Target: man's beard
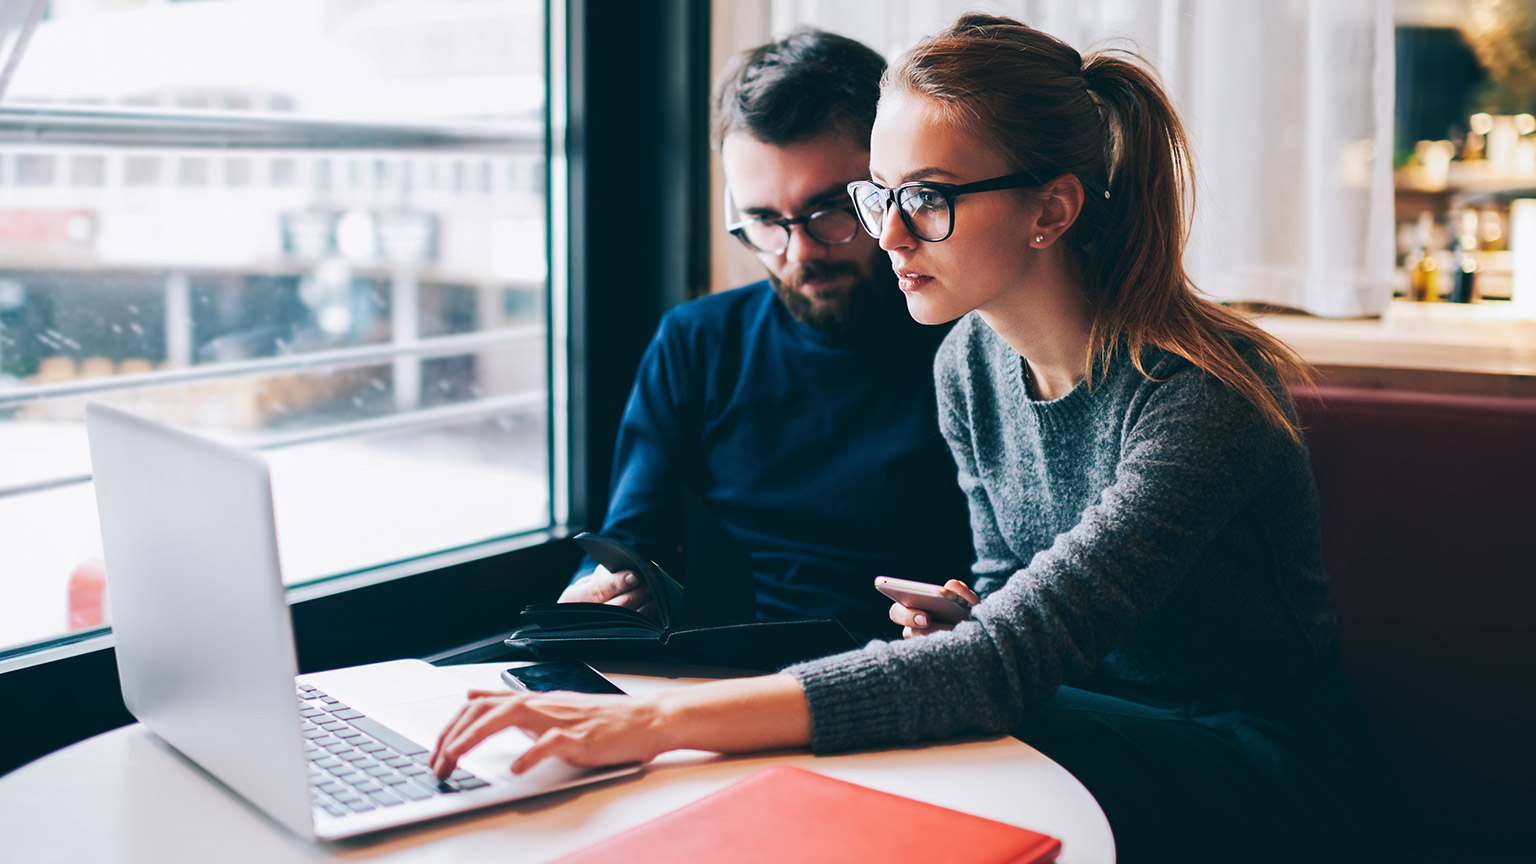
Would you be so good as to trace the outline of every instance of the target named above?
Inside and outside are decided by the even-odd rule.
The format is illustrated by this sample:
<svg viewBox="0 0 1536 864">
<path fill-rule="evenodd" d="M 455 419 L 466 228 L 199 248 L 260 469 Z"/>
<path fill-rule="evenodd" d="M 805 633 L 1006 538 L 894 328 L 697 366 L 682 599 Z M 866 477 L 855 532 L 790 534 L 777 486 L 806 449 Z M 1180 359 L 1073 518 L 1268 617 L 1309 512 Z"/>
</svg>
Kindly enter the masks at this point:
<svg viewBox="0 0 1536 864">
<path fill-rule="evenodd" d="M 896 287 L 894 275 L 881 255 L 867 269 L 852 261 L 831 262 L 811 260 L 783 279 L 770 271 L 769 279 L 779 299 L 793 318 L 808 326 L 836 336 L 854 334 L 877 328 L 892 318 L 893 311 L 905 318 L 905 306 Z M 833 281 L 844 277 L 851 277 L 847 288 L 835 296 L 813 301 L 800 290 L 805 283 Z"/>
</svg>

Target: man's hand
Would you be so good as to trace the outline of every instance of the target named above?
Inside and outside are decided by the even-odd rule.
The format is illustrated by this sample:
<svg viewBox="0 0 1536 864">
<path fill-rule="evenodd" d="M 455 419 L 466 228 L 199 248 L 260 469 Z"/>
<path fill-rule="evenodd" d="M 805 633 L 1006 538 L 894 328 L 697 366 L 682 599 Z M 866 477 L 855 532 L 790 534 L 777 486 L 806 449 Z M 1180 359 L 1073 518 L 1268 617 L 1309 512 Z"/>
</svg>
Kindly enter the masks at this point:
<svg viewBox="0 0 1536 864">
<path fill-rule="evenodd" d="M 889 611 L 889 616 L 892 621 L 903 627 L 903 638 L 925 635 L 942 630 L 952 630 L 955 624 L 934 618 L 927 612 L 909 607 L 899 603 L 893 603 Z M 943 586 L 943 592 L 968 601 L 973 606 L 981 602 L 979 596 L 965 583 L 959 580 L 950 579 Z"/>
<path fill-rule="evenodd" d="M 558 602 L 590 602 L 621 606 L 635 610 L 654 619 L 658 614 L 651 594 L 635 572 L 627 570 L 612 573 L 600 565 L 597 569 L 568 586 L 558 599 Z"/>
</svg>

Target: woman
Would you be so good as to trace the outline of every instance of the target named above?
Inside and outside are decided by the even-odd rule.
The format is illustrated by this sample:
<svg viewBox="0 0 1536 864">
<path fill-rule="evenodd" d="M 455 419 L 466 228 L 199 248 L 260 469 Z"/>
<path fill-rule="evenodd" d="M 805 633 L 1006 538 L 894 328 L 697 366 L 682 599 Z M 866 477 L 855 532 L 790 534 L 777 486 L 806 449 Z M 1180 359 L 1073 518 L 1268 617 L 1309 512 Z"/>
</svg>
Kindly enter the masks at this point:
<svg viewBox="0 0 1536 864">
<path fill-rule="evenodd" d="M 891 616 L 913 638 L 794 666 L 775 676 L 722 682 L 643 699 L 478 693 L 444 734 L 434 761 L 440 773 L 487 735 L 512 725 L 534 733 L 538 742 L 513 767 L 522 770 L 550 755 L 581 765 L 643 760 L 679 747 L 733 752 L 811 744 L 819 752 L 1010 731 L 1075 772 L 1106 810 L 1122 861 L 1366 858 L 1391 796 L 1379 772 L 1364 754 L 1335 660 L 1311 468 L 1277 370 L 1306 375 L 1285 347 L 1238 316 L 1196 296 L 1182 269 L 1188 154 L 1181 124 L 1154 76 L 1131 60 L 1105 52 L 1084 57 L 1058 40 L 1006 18 L 970 15 L 908 53 L 887 74 L 871 144 L 871 179 L 849 187 L 865 227 L 889 254 L 913 318 L 927 324 L 963 317 L 936 360 L 941 422 L 968 498 L 977 555 L 973 571 L 981 600 L 968 620 L 946 631 L 921 612 L 893 605 Z M 962 581 L 946 587 L 974 602 L 980 600 Z"/>
</svg>

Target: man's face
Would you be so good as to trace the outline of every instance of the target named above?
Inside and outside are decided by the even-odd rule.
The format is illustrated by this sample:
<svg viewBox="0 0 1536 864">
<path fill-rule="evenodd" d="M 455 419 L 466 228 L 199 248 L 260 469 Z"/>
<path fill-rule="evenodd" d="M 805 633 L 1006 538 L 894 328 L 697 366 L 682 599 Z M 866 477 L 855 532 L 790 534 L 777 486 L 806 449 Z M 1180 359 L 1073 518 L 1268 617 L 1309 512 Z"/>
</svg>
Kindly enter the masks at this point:
<svg viewBox="0 0 1536 864">
<path fill-rule="evenodd" d="M 869 153 L 839 133 L 831 133 L 782 147 L 766 144 L 741 131 L 727 135 L 722 142 L 721 153 L 726 182 L 737 211 L 745 218 L 797 218 L 819 210 L 849 206 L 846 183 L 868 177 Z M 757 252 L 780 299 L 795 318 L 820 330 L 841 331 L 860 325 L 866 307 L 878 305 L 880 291 L 893 290 L 890 269 L 875 240 L 859 229 L 849 243 L 834 245 L 818 241 L 803 224 L 792 227 L 788 246 L 779 255 Z"/>
</svg>

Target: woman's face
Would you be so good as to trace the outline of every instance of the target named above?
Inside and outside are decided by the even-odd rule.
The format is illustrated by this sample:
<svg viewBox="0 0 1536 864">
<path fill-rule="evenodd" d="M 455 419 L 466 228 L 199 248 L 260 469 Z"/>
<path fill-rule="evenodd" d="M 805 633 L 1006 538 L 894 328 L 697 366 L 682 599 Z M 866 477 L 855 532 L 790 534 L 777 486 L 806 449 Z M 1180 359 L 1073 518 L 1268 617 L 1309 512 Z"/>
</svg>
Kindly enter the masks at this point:
<svg viewBox="0 0 1536 864">
<path fill-rule="evenodd" d="M 888 211 L 879 245 L 887 252 L 913 319 L 926 324 L 944 323 L 979 308 L 983 311 L 1025 282 L 1036 254 L 1027 242 L 1040 207 L 1031 203 L 1027 192 L 1003 190 L 965 194 L 953 199 L 953 233 L 941 242 L 920 241 L 906 228 L 892 206 Z M 871 177 L 887 189 L 918 179 L 957 185 L 985 180 L 1012 173 L 1014 168 L 943 115 L 938 103 L 927 97 L 905 93 L 887 93 L 881 100 L 871 139 Z"/>
</svg>

